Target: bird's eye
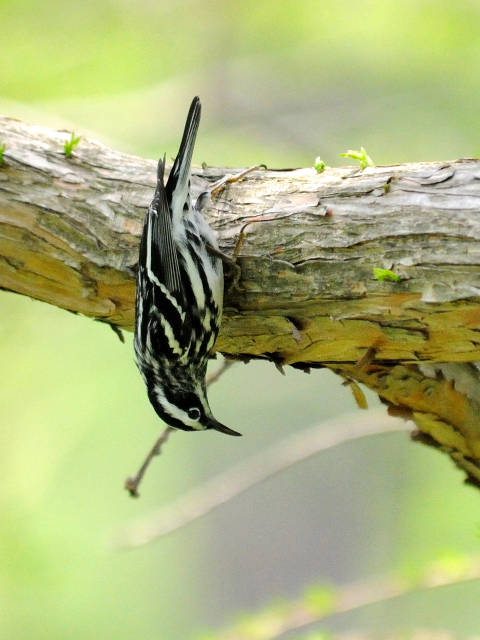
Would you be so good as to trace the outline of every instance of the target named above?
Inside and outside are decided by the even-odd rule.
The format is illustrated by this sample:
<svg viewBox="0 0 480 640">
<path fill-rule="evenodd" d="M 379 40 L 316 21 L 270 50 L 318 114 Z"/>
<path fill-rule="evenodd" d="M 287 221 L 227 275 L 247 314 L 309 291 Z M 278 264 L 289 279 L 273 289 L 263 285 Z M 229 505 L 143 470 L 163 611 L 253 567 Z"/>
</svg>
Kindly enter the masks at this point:
<svg viewBox="0 0 480 640">
<path fill-rule="evenodd" d="M 200 417 L 200 412 L 198 408 L 194 407 L 192 408 L 190 408 L 187 413 L 188 417 L 192 420 L 198 420 Z"/>
</svg>

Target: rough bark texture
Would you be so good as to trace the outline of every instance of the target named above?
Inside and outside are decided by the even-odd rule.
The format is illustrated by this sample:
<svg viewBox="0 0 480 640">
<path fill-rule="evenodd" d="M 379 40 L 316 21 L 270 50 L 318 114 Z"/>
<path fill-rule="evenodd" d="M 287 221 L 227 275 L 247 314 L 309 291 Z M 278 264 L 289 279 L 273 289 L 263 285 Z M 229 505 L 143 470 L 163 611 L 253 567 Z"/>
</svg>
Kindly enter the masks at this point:
<svg viewBox="0 0 480 640">
<path fill-rule="evenodd" d="M 386 403 L 415 419 L 423 441 L 444 448 L 476 484 L 480 482 L 480 426 L 477 387 L 478 371 L 471 363 L 480 360 L 480 161 L 467 159 L 457 161 L 367 168 L 342 167 L 318 174 L 312 169 L 256 172 L 228 188 L 205 207 L 205 215 L 218 234 L 222 251 L 231 255 L 243 229 L 239 261 L 242 271 L 240 286 L 227 295 L 222 329 L 216 349 L 234 357 L 261 357 L 303 368 L 327 366 L 351 381 L 361 382 L 375 390 Z M 70 134 L 43 129 L 0 117 L 0 140 L 7 145 L 4 162 L 0 167 L 0 286 L 131 330 L 134 322 L 134 271 L 143 218 L 154 189 L 156 162 L 118 153 L 96 142 L 84 140 L 69 159 L 62 149 Z M 198 193 L 224 174 L 224 168 L 194 170 L 194 193 Z M 377 281 L 372 274 L 375 267 L 391 269 L 403 279 L 399 282 Z M 458 376 L 471 380 L 468 393 L 458 381 Z M 435 363 L 458 363 L 446 368 Z"/>
</svg>

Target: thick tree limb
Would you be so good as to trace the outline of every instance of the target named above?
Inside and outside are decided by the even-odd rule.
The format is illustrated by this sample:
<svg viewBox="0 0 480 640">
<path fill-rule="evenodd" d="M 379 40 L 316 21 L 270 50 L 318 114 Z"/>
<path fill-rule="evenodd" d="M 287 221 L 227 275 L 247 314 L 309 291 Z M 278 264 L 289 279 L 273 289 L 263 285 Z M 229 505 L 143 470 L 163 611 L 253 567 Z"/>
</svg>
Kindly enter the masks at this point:
<svg viewBox="0 0 480 640">
<path fill-rule="evenodd" d="M 369 168 L 363 171 L 350 167 L 329 170 L 319 176 L 313 169 L 255 172 L 208 203 L 204 211 L 218 234 L 222 251 L 232 253 L 242 227 L 245 233 L 239 260 L 242 270 L 241 286 L 228 295 L 218 350 L 234 357 L 260 357 L 300 367 L 328 366 L 349 380 L 361 381 L 377 391 L 385 402 L 414 417 L 427 442 L 444 447 L 477 484 L 480 478 L 480 428 L 475 394 L 467 395 L 456 383 L 456 375 L 470 376 L 475 387 L 478 369 L 462 364 L 453 377 L 441 367 L 426 369 L 421 363 L 471 363 L 480 360 L 480 160 L 466 160 Z M 0 117 L 0 140 L 7 145 L 4 164 L 0 166 L 0 286 L 130 330 L 134 322 L 134 271 L 143 217 L 154 190 L 155 162 L 119 153 L 93 141 L 83 140 L 70 159 L 65 157 L 62 146 L 70 136 Z M 197 169 L 192 183 L 197 194 L 225 173 L 224 169 Z M 391 269 L 403 278 L 401 282 L 377 281 L 371 272 L 377 267 Z M 261 215 L 271 219 L 267 222 L 254 222 Z"/>
<path fill-rule="evenodd" d="M 231 254 L 243 224 L 262 214 L 277 220 L 248 225 L 241 253 L 242 287 L 227 298 L 225 320 L 218 348 L 222 351 L 260 356 L 276 352 L 283 362 L 357 362 L 369 347 L 375 347 L 377 359 L 399 361 L 462 362 L 480 360 L 480 223 L 480 161 L 469 161 L 392 166 L 364 170 L 342 167 L 319 175 L 312 169 L 260 172 L 231 187 L 206 210 L 218 233 L 222 250 Z M 62 146 L 69 134 L 45 130 L 5 118 L 0 120 L 0 138 L 8 145 L 0 174 L 0 286 L 130 329 L 134 323 L 134 269 L 143 216 L 154 190 L 155 162 L 115 152 L 95 142 L 83 140 L 71 159 L 65 157 Z M 209 179 L 224 174 L 224 169 L 196 170 L 195 191 L 205 190 Z M 376 267 L 393 268 L 403 282 L 375 281 L 372 270 Z"/>
</svg>

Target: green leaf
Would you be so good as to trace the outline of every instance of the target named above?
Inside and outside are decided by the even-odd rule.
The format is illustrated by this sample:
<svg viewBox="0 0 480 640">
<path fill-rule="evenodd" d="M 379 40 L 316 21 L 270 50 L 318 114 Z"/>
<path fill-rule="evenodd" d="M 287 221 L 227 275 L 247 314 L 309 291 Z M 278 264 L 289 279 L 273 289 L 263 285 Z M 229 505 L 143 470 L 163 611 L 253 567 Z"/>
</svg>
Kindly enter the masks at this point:
<svg viewBox="0 0 480 640">
<path fill-rule="evenodd" d="M 402 280 L 401 276 L 398 275 L 392 272 L 391 270 L 378 268 L 374 268 L 373 273 L 376 280 L 380 281 L 389 280 L 393 281 L 398 282 Z"/>
<path fill-rule="evenodd" d="M 0 164 L 3 164 L 5 160 L 4 159 L 4 153 L 7 147 L 8 146 L 0 141 Z"/>
<path fill-rule="evenodd" d="M 325 163 L 321 158 L 319 155 L 315 160 L 314 167 L 316 169 L 317 173 L 321 173 L 327 169 L 328 168 Z"/>
<path fill-rule="evenodd" d="M 82 138 L 79 135 L 78 137 L 72 132 L 70 140 L 66 141 L 64 144 L 64 150 L 66 157 L 71 157 L 74 149 L 78 146 Z"/>
<path fill-rule="evenodd" d="M 350 150 L 345 153 L 340 154 L 340 156 L 354 159 L 360 161 L 360 166 L 363 171 L 367 166 L 371 167 L 375 166 L 372 160 L 367 154 L 365 148 L 361 147 L 360 151 Z"/>
</svg>

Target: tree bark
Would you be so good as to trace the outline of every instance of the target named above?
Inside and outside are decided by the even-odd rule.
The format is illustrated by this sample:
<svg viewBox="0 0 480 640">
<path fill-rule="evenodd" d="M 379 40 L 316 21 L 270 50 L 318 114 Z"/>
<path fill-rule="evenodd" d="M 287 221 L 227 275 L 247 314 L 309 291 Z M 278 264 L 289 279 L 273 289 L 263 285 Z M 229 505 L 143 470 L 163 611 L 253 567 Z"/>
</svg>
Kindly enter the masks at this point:
<svg viewBox="0 0 480 640">
<path fill-rule="evenodd" d="M 480 360 L 480 160 L 464 159 L 450 162 L 421 163 L 368 168 L 341 167 L 319 174 L 313 169 L 256 171 L 207 202 L 203 213 L 217 233 L 222 251 L 231 255 L 242 235 L 238 261 L 243 272 L 238 286 L 226 295 L 223 325 L 215 348 L 230 357 L 258 357 L 302 368 L 327 366 L 352 383 L 360 382 L 375 390 L 397 413 L 415 418 L 420 440 L 443 448 L 467 473 L 470 481 L 480 484 L 480 421 L 477 368 L 472 363 Z M 0 286 L 128 330 L 133 329 L 135 290 L 134 274 L 143 218 L 155 188 L 156 162 L 119 153 L 91 140 L 82 140 L 70 159 L 65 156 L 63 145 L 71 136 L 1 117 L 0 141 L 7 145 L 0 170 Z M 195 168 L 191 185 L 196 196 L 225 173 L 225 168 Z M 400 282 L 375 280 L 373 268 L 389 269 L 402 278 Z M 361 403 L 361 393 L 355 383 L 353 387 Z M 469 392 L 458 380 L 469 381 Z"/>
</svg>

